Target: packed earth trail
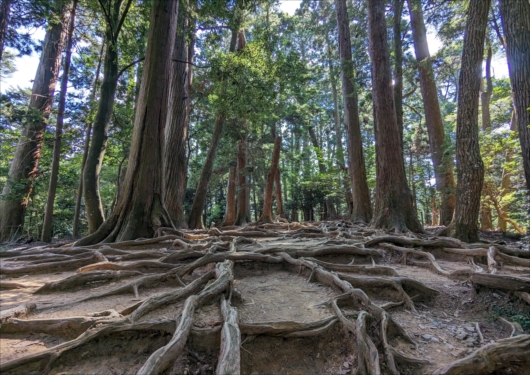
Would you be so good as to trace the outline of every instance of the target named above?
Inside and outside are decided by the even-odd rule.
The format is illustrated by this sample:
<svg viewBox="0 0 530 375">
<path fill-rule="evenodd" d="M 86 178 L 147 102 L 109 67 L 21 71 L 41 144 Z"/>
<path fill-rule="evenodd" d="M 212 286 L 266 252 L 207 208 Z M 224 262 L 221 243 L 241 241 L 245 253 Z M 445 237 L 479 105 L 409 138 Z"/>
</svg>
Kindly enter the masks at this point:
<svg viewBox="0 0 530 375">
<path fill-rule="evenodd" d="M 306 223 L 275 223 L 193 231 L 159 228 L 155 238 L 79 247 L 68 243 L 39 246 L 10 246 L 0 250 L 0 371 L 4 374 L 261 374 L 524 374 L 530 363 L 530 253 L 520 242 L 487 241 L 471 244 L 429 234 L 391 233 L 344 221 Z"/>
</svg>

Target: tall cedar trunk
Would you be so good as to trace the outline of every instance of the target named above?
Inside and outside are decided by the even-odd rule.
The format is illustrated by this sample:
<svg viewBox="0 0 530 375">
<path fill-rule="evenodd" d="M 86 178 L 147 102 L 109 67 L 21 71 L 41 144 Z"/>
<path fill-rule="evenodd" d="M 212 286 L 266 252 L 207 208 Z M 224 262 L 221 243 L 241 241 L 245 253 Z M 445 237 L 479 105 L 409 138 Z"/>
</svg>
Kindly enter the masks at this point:
<svg viewBox="0 0 530 375">
<path fill-rule="evenodd" d="M 393 10 L 394 14 L 393 23 L 393 34 L 394 54 L 395 58 L 394 65 L 394 98 L 396 114 L 396 118 L 400 134 L 400 139 L 403 144 L 403 61 L 402 38 L 401 25 L 403 5 L 405 0 L 393 0 Z"/>
<path fill-rule="evenodd" d="M 275 190 L 276 208 L 276 212 L 277 216 L 284 218 L 285 216 L 283 208 L 282 190 L 281 179 L 281 175 L 280 168 L 278 168 L 275 177 Z"/>
<path fill-rule="evenodd" d="M 2 61 L 2 58 L 7 30 L 9 22 L 11 0 L 2 0 L 0 6 L 0 61 Z"/>
<path fill-rule="evenodd" d="M 262 214 L 258 222 L 263 223 L 269 223 L 273 222 L 272 209 L 272 203 L 273 187 L 278 168 L 281 146 L 282 139 L 280 136 L 276 136 L 275 138 L 271 164 L 267 179 L 265 190 L 263 207 Z"/>
<path fill-rule="evenodd" d="M 189 96 L 188 59 L 188 47 L 185 33 L 188 23 L 184 2 L 179 4 L 179 30 L 176 37 L 173 60 L 173 76 L 166 133 L 166 143 L 164 153 L 164 203 L 172 220 L 177 227 L 181 226 L 184 221 L 183 203 L 185 191 L 185 182 L 187 174 L 187 162 L 186 147 L 188 132 L 190 102 Z"/>
<path fill-rule="evenodd" d="M 466 242 L 478 242 L 478 218 L 480 207 L 480 199 L 484 176 L 484 166 L 481 158 L 478 137 L 478 102 L 482 72 L 482 63 L 484 51 L 484 44 L 487 21 L 491 0 L 470 0 L 464 39 L 461 70 L 459 80 L 456 146 L 457 172 L 456 206 L 454 218 L 448 230 L 448 234 Z"/>
<path fill-rule="evenodd" d="M 346 6 L 346 0 L 335 0 L 336 11 L 339 37 L 339 49 L 341 61 L 341 71 L 345 126 L 348 133 L 348 153 L 349 169 L 353 200 L 353 207 L 351 219 L 354 221 L 369 222 L 372 217 L 372 209 L 370 201 L 370 194 L 367 183 L 362 141 L 359 119 L 357 96 L 356 88 L 354 82 L 354 73 L 351 50 L 351 43 L 349 25 L 349 19 Z"/>
<path fill-rule="evenodd" d="M 173 226 L 163 203 L 163 159 L 165 128 L 168 111 L 169 91 L 173 68 L 172 59 L 175 42 L 178 13 L 178 0 L 153 0 L 148 37 L 148 43 L 134 125 L 126 175 L 116 206 L 102 226 L 93 234 L 78 241 L 76 245 L 84 245 L 102 242 L 124 241 L 144 237 L 151 238 L 160 226 Z"/>
<path fill-rule="evenodd" d="M 486 88 L 480 91 L 482 118 L 482 129 L 487 130 L 491 128 L 490 101 L 493 90 L 491 71 L 492 50 L 490 44 L 488 44 L 487 53 L 485 73 L 486 73 Z M 491 208 L 489 204 L 483 200 L 480 214 L 481 230 L 492 230 L 493 228 Z M 501 226 L 501 219 L 499 216 L 499 226 Z M 483 84 L 483 80 L 481 80 L 481 87 Z M 504 173 L 503 177 L 502 181 L 504 181 Z"/>
<path fill-rule="evenodd" d="M 222 134 L 223 129 L 226 116 L 224 113 L 218 113 L 215 120 L 214 129 L 210 145 L 203 167 L 196 190 L 194 199 L 188 222 L 189 229 L 204 229 L 203 216 L 203 212 L 208 190 L 208 188 L 213 169 L 214 164 Z M 232 35 L 229 52 L 231 53 L 235 52 L 236 44 L 238 35 L 237 30 L 232 30 Z M 223 86 L 227 84 L 223 81 L 222 83 Z"/>
<path fill-rule="evenodd" d="M 51 242 L 53 215 L 54 205 L 58 179 L 61 150 L 61 140 L 63 131 L 64 115 L 65 110 L 68 81 L 72 52 L 74 29 L 78 0 L 74 0 L 72 6 L 70 13 L 70 17 L 68 29 L 68 37 L 61 84 L 54 143 L 53 150 L 52 162 L 50 179 L 46 207 L 43 224 L 41 241 L 46 242 Z"/>
<path fill-rule="evenodd" d="M 92 129 L 92 120 L 90 115 L 87 125 L 86 125 L 85 136 L 83 150 L 83 154 L 81 166 L 81 175 L 79 181 L 74 214 L 73 225 L 73 238 L 79 238 L 79 224 L 81 208 L 81 201 L 83 193 L 83 172 L 85 167 L 89 149 Z M 105 40 L 104 40 L 101 47 L 98 64 L 94 78 L 94 82 L 89 102 L 91 107 L 90 113 L 92 113 L 92 109 L 95 103 L 95 98 L 98 85 L 101 66 L 103 58 L 103 54 L 105 46 Z"/>
<path fill-rule="evenodd" d="M 225 215 L 223 222 L 221 223 L 221 227 L 226 226 L 231 226 L 234 224 L 236 217 L 236 167 L 232 165 L 229 169 L 229 176 L 227 186 L 226 204 Z"/>
<path fill-rule="evenodd" d="M 324 156 L 315 132 L 313 127 L 311 125 L 308 130 L 312 144 L 316 151 L 319 169 L 319 174 L 326 174 L 326 167 L 324 161 Z M 326 213 L 324 218 L 327 220 L 332 220 L 336 218 L 336 210 L 335 210 L 332 197 L 325 197 L 325 207 Z"/>
<path fill-rule="evenodd" d="M 400 232 L 408 230 L 421 233 L 422 228 L 418 220 L 413 203 L 413 198 L 407 183 L 402 155 L 402 145 L 400 141 L 393 96 L 389 46 L 388 48 L 384 0 L 368 0 L 369 49 L 371 62 L 375 128 L 376 152 L 376 176 L 375 209 L 372 226 L 378 228 L 389 228 Z"/>
<path fill-rule="evenodd" d="M 107 13 L 106 32 L 105 37 L 107 44 L 104 66 L 104 73 L 99 101 L 98 110 L 96 114 L 92 132 L 92 138 L 87 159 L 83 173 L 83 190 L 89 233 L 95 232 L 104 221 L 104 212 L 99 190 L 99 178 L 106 148 L 108 129 L 113 110 L 117 85 L 119 76 L 118 63 L 118 37 L 125 18 L 131 4 L 131 0 L 128 1 L 120 17 L 120 11 L 123 0 L 115 0 L 111 11 Z"/>
<path fill-rule="evenodd" d="M 429 138 L 429 145 L 433 163 L 437 189 L 441 198 L 440 221 L 441 225 L 449 225 L 452 219 L 455 207 L 455 197 L 454 192 L 455 186 L 452 157 L 448 155 L 444 155 L 445 141 L 445 134 L 442 117 L 438 100 L 438 96 L 436 84 L 432 68 L 432 64 L 428 46 L 426 32 L 420 0 L 408 0 L 409 10 L 411 17 L 411 23 L 416 57 L 420 78 L 420 82 L 425 115 L 425 122 L 427 127 Z"/>
<path fill-rule="evenodd" d="M 523 164 L 526 181 L 527 193 L 530 197 L 530 95 L 530 4 L 528 0 L 499 0 L 503 29 L 506 41 L 509 74 L 514 98 L 516 115 L 517 126 L 523 157 Z M 530 203 L 527 211 L 530 216 Z"/>
<path fill-rule="evenodd" d="M 3 189 L 0 202 L 0 242 L 14 238 L 21 233 L 24 223 L 24 217 L 35 180 L 38 176 L 38 164 L 40 159 L 43 137 L 52 106 L 57 78 L 61 63 L 61 56 L 64 45 L 68 15 L 66 1 L 56 0 L 56 17 L 51 17 L 42 47 L 42 51 L 33 86 L 27 115 L 24 122 L 24 127 L 11 164 L 6 183 Z"/>
<path fill-rule="evenodd" d="M 236 219 L 234 225 L 243 226 L 247 224 L 249 219 L 248 215 L 249 207 L 249 187 L 247 183 L 247 179 L 246 172 L 247 174 L 246 161 L 247 158 L 246 153 L 246 145 L 243 139 L 238 142 L 237 175 L 237 212 Z"/>
<path fill-rule="evenodd" d="M 504 167 L 502 175 L 500 188 L 503 195 L 509 194 L 511 190 L 511 179 L 512 173 Z M 498 217 L 498 226 L 500 230 L 505 232 L 507 229 L 507 221 L 503 218 L 508 216 L 508 211 L 509 207 L 507 203 L 500 206 L 500 214 Z M 512 112 L 510 130 L 513 132 L 517 131 L 517 122 L 516 113 L 514 109 Z M 509 148 L 506 152 L 506 156 L 504 164 L 509 165 L 513 158 L 513 150 Z"/>
<path fill-rule="evenodd" d="M 331 48 L 328 37 L 328 61 L 331 87 L 332 91 L 334 110 L 334 122 L 335 138 L 337 150 L 336 155 L 338 163 L 344 173 L 344 177 L 341 173 L 341 179 L 345 193 L 345 199 L 348 209 L 349 216 L 352 212 L 352 201 L 351 190 L 348 182 L 349 178 L 348 174 L 344 168 L 345 164 L 344 151 L 342 141 L 342 130 L 340 125 L 340 121 L 338 100 L 337 83 L 334 74 L 334 69 L 332 61 Z"/>
</svg>

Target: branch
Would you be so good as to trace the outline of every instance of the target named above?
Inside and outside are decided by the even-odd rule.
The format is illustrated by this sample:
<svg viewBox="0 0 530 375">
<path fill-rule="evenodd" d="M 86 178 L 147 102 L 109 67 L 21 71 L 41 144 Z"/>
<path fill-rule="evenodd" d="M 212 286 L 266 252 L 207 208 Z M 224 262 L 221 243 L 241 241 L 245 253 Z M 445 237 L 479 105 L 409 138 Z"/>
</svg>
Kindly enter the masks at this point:
<svg viewBox="0 0 530 375">
<path fill-rule="evenodd" d="M 116 33 L 116 37 L 118 36 L 120 32 L 124 22 L 126 16 L 129 10 L 132 3 L 132 0 L 128 0 L 127 4 L 124 10 L 120 19 L 117 27 L 115 31 Z"/>
<path fill-rule="evenodd" d="M 207 27 L 197 28 L 198 31 L 206 31 L 211 30 L 223 28 L 221 29 L 232 29 L 228 26 L 223 25 L 219 26 Z"/>
<path fill-rule="evenodd" d="M 417 89 L 417 86 L 413 86 L 415 87 L 410 91 L 407 93 L 403 95 L 402 99 L 406 99 L 407 98 L 414 94 Z"/>
<path fill-rule="evenodd" d="M 98 2 L 100 5 L 101 9 L 102 9 L 106 20 L 108 25 L 108 28 L 110 32 L 112 40 L 115 41 L 115 37 L 112 29 L 112 25 L 109 14 L 107 12 L 103 3 L 102 4 L 102 0 L 98 0 Z"/>
<path fill-rule="evenodd" d="M 145 60 L 145 57 L 141 57 L 143 58 L 138 59 L 127 65 L 119 71 L 118 75 L 117 76 L 117 80 L 120 78 L 123 73 L 131 67 L 140 62 Z"/>
<path fill-rule="evenodd" d="M 211 67 L 211 65 L 201 66 L 200 66 L 188 61 L 179 60 L 175 59 L 172 60 L 175 62 L 176 62 L 188 64 L 194 66 L 198 68 L 203 69 Z"/>
</svg>

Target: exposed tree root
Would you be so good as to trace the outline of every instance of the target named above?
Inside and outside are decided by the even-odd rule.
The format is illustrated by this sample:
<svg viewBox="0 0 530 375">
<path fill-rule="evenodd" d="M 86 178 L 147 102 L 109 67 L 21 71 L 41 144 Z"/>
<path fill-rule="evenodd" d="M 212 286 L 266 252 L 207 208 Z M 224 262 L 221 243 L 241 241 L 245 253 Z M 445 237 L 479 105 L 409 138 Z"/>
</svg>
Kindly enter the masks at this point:
<svg viewBox="0 0 530 375">
<path fill-rule="evenodd" d="M 98 319 L 83 317 L 70 317 L 68 318 L 63 318 L 41 319 L 29 320 L 11 319 L 0 326 L 0 332 L 5 333 L 26 333 L 33 332 L 59 335 L 66 332 L 69 333 L 74 332 L 77 336 L 90 328 L 96 323 Z"/>
<path fill-rule="evenodd" d="M 28 304 L 25 304 L 6 310 L 0 312 L 0 324 L 4 323 L 6 321 L 11 318 L 24 317 L 36 310 L 36 305 L 32 303 Z"/>
<path fill-rule="evenodd" d="M 367 320 L 371 319 L 371 315 L 364 311 L 361 311 L 356 322 L 356 338 L 358 354 L 358 368 L 356 374 L 363 375 L 377 375 L 381 374 L 378 351 L 370 337 L 367 333 Z"/>
<path fill-rule="evenodd" d="M 46 283 L 34 292 L 34 294 L 38 294 L 58 291 L 71 290 L 89 283 L 93 282 L 114 281 L 135 276 L 141 276 L 143 273 L 136 271 L 91 271 L 86 273 L 76 274 L 58 281 Z"/>
<path fill-rule="evenodd" d="M 238 325 L 239 321 L 237 309 L 231 306 L 230 301 L 228 301 L 222 296 L 221 303 L 221 310 L 224 320 L 223 327 L 221 333 L 221 346 L 216 373 L 220 375 L 240 375 L 240 356 L 241 334 Z"/>
<path fill-rule="evenodd" d="M 470 279 L 473 284 L 478 285 L 484 286 L 495 289 L 502 289 L 523 292 L 530 293 L 530 279 L 520 277 L 504 275 L 493 274 L 489 274 L 473 273 Z"/>
<path fill-rule="evenodd" d="M 310 257 L 306 257 L 306 259 L 320 265 L 325 268 L 329 270 L 343 272 L 350 272 L 358 274 L 367 275 L 397 276 L 398 274 L 394 268 L 386 266 L 366 266 L 348 265 L 338 264 L 326 262 Z"/>
<path fill-rule="evenodd" d="M 522 335 L 505 339 L 499 340 L 495 343 L 489 344 L 477 350 L 468 356 L 435 371 L 433 375 L 467 375 L 471 374 L 478 375 L 484 375 L 491 374 L 501 369 L 511 369 L 513 373 L 522 374 L 526 373 L 530 364 L 530 335 Z"/>
</svg>

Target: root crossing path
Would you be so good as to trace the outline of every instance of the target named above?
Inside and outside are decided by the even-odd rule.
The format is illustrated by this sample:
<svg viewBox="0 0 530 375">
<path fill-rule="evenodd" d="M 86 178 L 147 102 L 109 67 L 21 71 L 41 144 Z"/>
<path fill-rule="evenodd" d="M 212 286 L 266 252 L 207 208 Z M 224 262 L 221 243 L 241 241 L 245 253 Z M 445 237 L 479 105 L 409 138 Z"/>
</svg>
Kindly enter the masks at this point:
<svg viewBox="0 0 530 375">
<path fill-rule="evenodd" d="M 483 242 L 468 245 L 453 239 L 431 235 L 391 234 L 342 221 L 310 223 L 271 223 L 254 226 L 191 231 L 160 228 L 156 238 L 83 247 L 68 244 L 37 247 L 12 247 L 0 251 L 0 372 L 4 374 L 253 374 L 524 374 L 530 365 L 530 253 L 518 243 Z"/>
</svg>

